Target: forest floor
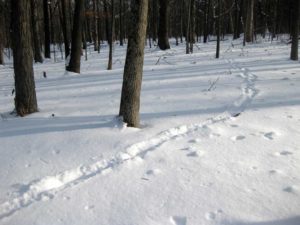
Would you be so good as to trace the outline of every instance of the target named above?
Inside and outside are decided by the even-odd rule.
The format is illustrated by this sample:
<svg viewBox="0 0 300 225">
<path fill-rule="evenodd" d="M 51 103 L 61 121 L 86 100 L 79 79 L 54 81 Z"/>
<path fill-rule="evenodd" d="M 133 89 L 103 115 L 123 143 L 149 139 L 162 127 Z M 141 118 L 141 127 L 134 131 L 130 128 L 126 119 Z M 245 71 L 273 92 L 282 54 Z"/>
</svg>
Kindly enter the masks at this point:
<svg viewBox="0 0 300 225">
<path fill-rule="evenodd" d="M 144 73 L 141 100 L 141 129 L 129 128 L 115 117 L 118 113 L 126 48 L 115 45 L 113 70 L 106 71 L 108 48 L 103 44 L 100 54 L 88 50 L 88 61 L 82 61 L 82 73 L 78 75 L 64 72 L 64 59 L 48 60 L 43 64 L 34 64 L 39 112 L 23 118 L 15 117 L 9 113 L 14 109 L 12 92 L 14 84 L 12 64 L 8 63 L 0 69 L 0 225 L 7 225 L 167 225 L 300 225 L 300 64 L 289 60 L 290 46 L 278 41 L 272 43 L 265 40 L 243 47 L 241 39 L 234 42 L 229 40 L 221 43 L 221 59 L 215 59 L 215 42 L 195 45 L 193 54 L 185 55 L 185 45 L 174 46 L 166 52 L 146 47 Z M 48 75 L 44 79 L 43 70 Z"/>
</svg>

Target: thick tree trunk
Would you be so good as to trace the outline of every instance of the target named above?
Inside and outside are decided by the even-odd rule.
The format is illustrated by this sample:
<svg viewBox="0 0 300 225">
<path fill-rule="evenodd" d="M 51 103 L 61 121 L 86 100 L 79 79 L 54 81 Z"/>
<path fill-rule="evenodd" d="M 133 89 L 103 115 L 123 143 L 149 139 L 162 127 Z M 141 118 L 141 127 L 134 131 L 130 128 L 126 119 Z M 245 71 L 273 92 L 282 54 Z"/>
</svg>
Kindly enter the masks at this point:
<svg viewBox="0 0 300 225">
<path fill-rule="evenodd" d="M 49 18 L 48 1 L 49 0 L 43 0 L 43 4 L 44 18 L 44 49 L 45 58 L 51 58 L 50 47 L 50 31 Z"/>
<path fill-rule="evenodd" d="M 294 23 L 292 27 L 292 34 L 291 32 L 292 39 L 291 54 L 290 58 L 292 59 L 290 60 L 298 60 L 298 47 L 299 39 L 298 41 L 299 30 L 299 26 L 300 20 L 299 22 L 300 16 L 300 8 L 299 10 L 300 5 L 299 0 L 293 0 L 292 15 L 292 16 Z"/>
<path fill-rule="evenodd" d="M 254 23 L 254 0 L 247 0 L 247 11 L 246 24 L 245 37 L 245 41 L 248 42 L 253 42 Z"/>
<path fill-rule="evenodd" d="M 170 12 L 169 5 L 169 0 L 159 0 L 160 5 L 159 14 L 159 19 L 158 38 L 158 45 L 161 50 L 165 50 L 170 49 L 169 40 L 168 27 L 169 29 L 169 10 Z"/>
<path fill-rule="evenodd" d="M 67 70 L 72 72 L 79 73 L 80 73 L 81 52 L 82 50 L 82 34 L 84 18 L 85 7 L 84 6 L 84 0 L 75 0 L 75 8 L 74 17 L 73 21 L 74 21 L 72 32 L 71 56 L 69 65 L 67 66 Z"/>
<path fill-rule="evenodd" d="M 144 59 L 144 49 L 146 36 L 147 20 L 148 4 L 148 0 L 132 0 L 131 19 L 131 26 L 129 35 L 129 39 L 125 65 L 124 70 L 122 92 L 121 100 L 120 109 L 119 115 L 123 117 L 124 122 L 127 123 L 127 126 L 134 127 L 140 127 L 140 118 L 139 114 L 140 102 L 140 96 L 142 80 L 143 65 Z"/>
<path fill-rule="evenodd" d="M 37 62 L 43 63 L 43 58 L 41 52 L 41 48 L 40 44 L 38 27 L 37 16 L 37 9 L 35 0 L 30 0 L 31 10 L 31 18 L 33 42 L 34 57 L 34 61 Z"/>
<path fill-rule="evenodd" d="M 30 1 L 11 0 L 12 4 L 11 10 L 12 14 L 11 26 L 12 24 L 12 36 L 14 65 L 15 81 L 15 105 L 16 111 L 19 116 L 24 116 L 31 113 L 38 111 L 35 87 L 33 67 L 32 41 L 31 37 L 30 20 Z"/>
</svg>

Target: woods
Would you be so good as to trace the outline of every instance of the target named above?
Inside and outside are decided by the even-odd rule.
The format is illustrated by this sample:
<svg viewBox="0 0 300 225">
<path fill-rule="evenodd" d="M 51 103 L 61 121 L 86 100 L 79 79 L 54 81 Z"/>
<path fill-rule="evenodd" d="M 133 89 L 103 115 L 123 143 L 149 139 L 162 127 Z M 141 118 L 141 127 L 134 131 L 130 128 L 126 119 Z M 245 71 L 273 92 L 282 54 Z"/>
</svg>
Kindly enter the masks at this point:
<svg viewBox="0 0 300 225">
<path fill-rule="evenodd" d="M 170 41 L 174 37 L 177 45 L 185 42 L 186 48 L 186 54 L 192 54 L 194 45 L 198 43 L 216 42 L 216 58 L 221 58 L 220 46 L 226 35 L 231 35 L 235 40 L 243 36 L 244 45 L 248 45 L 256 42 L 259 36 L 266 37 L 270 39 L 278 39 L 281 34 L 290 34 L 291 41 L 284 40 L 291 43 L 291 60 L 298 60 L 299 10 L 299 2 L 295 0 L 284 1 L 277 0 L 275 5 L 271 0 L 258 1 L 252 0 L 151 0 L 140 3 L 140 9 L 135 9 L 135 1 L 123 0 L 78 0 L 74 1 L 66 0 L 46 0 L 40 1 L 30 0 L 29 5 L 20 0 L 20 10 L 16 12 L 15 2 L 11 0 L 0 1 L 0 9 L 1 13 L 0 20 L 0 64 L 5 64 L 4 55 L 10 56 L 10 49 L 14 49 L 14 63 L 19 66 L 15 68 L 16 88 L 16 106 L 25 108 L 16 110 L 22 115 L 37 111 L 31 58 L 37 63 L 43 63 L 44 58 L 56 61 L 59 57 L 57 53 L 61 51 L 61 57 L 66 60 L 66 70 L 71 72 L 80 73 L 80 66 L 83 54 L 88 61 L 87 53 L 89 46 L 93 46 L 93 50 L 101 54 L 101 45 L 108 44 L 109 50 L 108 58 L 107 65 L 108 70 L 113 70 L 113 58 L 114 46 L 128 44 L 127 58 L 124 70 L 124 78 L 120 113 L 131 126 L 138 126 L 138 116 L 134 111 L 138 111 L 142 64 L 143 47 L 146 42 L 145 37 L 148 37 L 150 47 L 154 46 L 162 50 L 167 50 L 171 48 Z M 140 12 L 135 10 L 144 10 L 140 17 L 132 18 L 132 13 Z M 125 109 L 125 103 L 130 101 L 129 105 L 136 105 L 134 110 Z M 134 94 L 128 94 L 126 90 L 136 89 Z M 13 11 L 10 15 L 7 10 L 10 6 Z M 133 37 L 136 32 L 141 32 L 138 37 Z M 22 75 L 20 79 L 26 79 L 20 81 L 18 75 L 23 73 L 27 75 Z M 12 35 L 8 35 L 12 23 Z M 138 81 L 126 81 L 132 77 Z M 15 21 L 25 20 L 20 25 Z M 130 114 L 134 114 L 131 119 L 127 119 Z M 147 10 L 147 21 L 144 17 Z M 29 93 L 23 94 L 25 89 Z M 25 84 L 30 86 L 23 88 Z"/>
</svg>

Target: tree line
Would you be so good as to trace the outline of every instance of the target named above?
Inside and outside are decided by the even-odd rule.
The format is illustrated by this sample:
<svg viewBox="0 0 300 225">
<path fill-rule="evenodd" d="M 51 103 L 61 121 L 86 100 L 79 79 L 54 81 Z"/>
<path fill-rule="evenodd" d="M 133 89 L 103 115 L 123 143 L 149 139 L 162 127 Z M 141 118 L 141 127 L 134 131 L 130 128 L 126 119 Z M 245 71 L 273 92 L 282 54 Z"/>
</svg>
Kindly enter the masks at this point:
<svg viewBox="0 0 300 225">
<path fill-rule="evenodd" d="M 235 39 L 243 37 L 243 45 L 254 42 L 258 36 L 266 37 L 272 40 L 278 38 L 280 34 L 290 34 L 291 52 L 291 60 L 298 60 L 299 7 L 299 0 L 158 0 L 5 0 L 0 2 L 0 64 L 4 64 L 4 54 L 9 58 L 13 55 L 15 84 L 15 106 L 16 112 L 20 117 L 38 111 L 35 89 L 33 66 L 33 62 L 43 63 L 44 59 L 61 57 L 66 59 L 66 70 L 71 72 L 80 73 L 80 67 L 83 51 L 92 46 L 94 51 L 101 53 L 101 47 L 105 42 L 109 47 L 107 70 L 112 69 L 113 46 L 127 44 L 127 50 L 123 78 L 122 94 L 119 114 L 129 126 L 139 127 L 139 103 L 142 78 L 143 59 L 145 43 L 152 47 L 157 47 L 164 51 L 170 48 L 169 41 L 171 37 L 175 39 L 176 45 L 185 44 L 187 54 L 193 53 L 194 45 L 198 42 L 216 41 L 216 58 L 220 57 L 220 43 L 229 33 Z"/>
</svg>

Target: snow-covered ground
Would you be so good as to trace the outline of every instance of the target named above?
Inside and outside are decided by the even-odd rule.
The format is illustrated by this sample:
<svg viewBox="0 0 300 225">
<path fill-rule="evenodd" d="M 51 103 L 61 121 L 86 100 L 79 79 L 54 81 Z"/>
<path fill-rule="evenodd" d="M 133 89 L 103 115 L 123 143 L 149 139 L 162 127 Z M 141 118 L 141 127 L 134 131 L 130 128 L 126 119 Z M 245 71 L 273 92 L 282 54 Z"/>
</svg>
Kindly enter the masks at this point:
<svg viewBox="0 0 300 225">
<path fill-rule="evenodd" d="M 100 54 L 89 52 L 87 61 L 82 61 L 82 74 L 65 74 L 63 60 L 34 65 L 39 112 L 23 118 L 16 118 L 9 114 L 13 108 L 13 72 L 11 62 L 0 69 L 0 225 L 9 225 L 169 225 L 300 225 L 300 64 L 289 60 L 290 46 L 279 42 L 270 43 L 266 41 L 242 47 L 241 40 L 222 42 L 221 59 L 215 59 L 215 41 L 208 44 L 197 44 L 193 54 L 186 56 L 184 44 L 165 52 L 146 48 L 141 104 L 141 129 L 128 128 L 115 117 L 118 113 L 126 48 L 115 46 L 113 71 L 106 71 L 108 50 L 104 45 Z M 47 72 L 47 78 L 43 78 L 43 71 Z"/>
</svg>

